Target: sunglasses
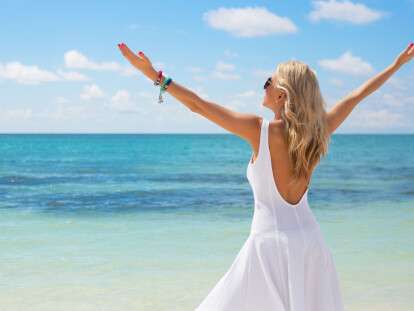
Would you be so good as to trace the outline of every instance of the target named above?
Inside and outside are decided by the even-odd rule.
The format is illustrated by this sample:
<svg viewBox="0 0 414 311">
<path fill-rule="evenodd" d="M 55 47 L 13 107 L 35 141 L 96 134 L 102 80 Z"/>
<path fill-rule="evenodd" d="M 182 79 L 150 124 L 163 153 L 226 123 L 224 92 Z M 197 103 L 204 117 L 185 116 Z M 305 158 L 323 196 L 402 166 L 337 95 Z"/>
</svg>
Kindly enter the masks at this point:
<svg viewBox="0 0 414 311">
<path fill-rule="evenodd" d="M 263 88 L 265 89 L 270 85 L 272 81 L 272 80 L 270 76 L 266 81 Z"/>
</svg>

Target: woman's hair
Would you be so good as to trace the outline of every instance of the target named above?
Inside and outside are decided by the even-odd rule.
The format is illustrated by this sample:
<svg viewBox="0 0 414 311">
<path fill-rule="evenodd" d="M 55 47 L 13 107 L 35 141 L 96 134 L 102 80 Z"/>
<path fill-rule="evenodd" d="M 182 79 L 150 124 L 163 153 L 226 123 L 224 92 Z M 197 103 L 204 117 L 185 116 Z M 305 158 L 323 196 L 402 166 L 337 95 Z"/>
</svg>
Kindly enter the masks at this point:
<svg viewBox="0 0 414 311">
<path fill-rule="evenodd" d="M 293 166 L 293 174 L 294 180 L 304 177 L 308 178 L 314 166 L 318 163 L 321 158 L 327 154 L 329 141 L 330 138 L 328 133 L 324 100 L 322 96 L 316 74 L 308 65 L 300 61 L 293 60 L 278 64 L 278 65 L 271 79 L 275 82 L 273 86 L 283 89 L 286 93 L 287 97 L 284 107 L 281 112 L 281 117 L 284 122 L 289 155 L 292 160 Z"/>
</svg>

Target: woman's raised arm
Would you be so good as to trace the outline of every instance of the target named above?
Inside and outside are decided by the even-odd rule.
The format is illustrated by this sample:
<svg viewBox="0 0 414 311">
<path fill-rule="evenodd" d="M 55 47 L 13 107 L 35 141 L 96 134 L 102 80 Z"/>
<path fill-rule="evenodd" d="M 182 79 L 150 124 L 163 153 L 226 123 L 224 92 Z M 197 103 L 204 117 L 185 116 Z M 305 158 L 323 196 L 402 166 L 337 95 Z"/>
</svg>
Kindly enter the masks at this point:
<svg viewBox="0 0 414 311">
<path fill-rule="evenodd" d="M 330 133 L 334 132 L 337 127 L 344 121 L 358 103 L 380 87 L 384 83 L 397 71 L 406 63 L 407 63 L 414 57 L 414 45 L 412 42 L 395 60 L 395 61 L 381 72 L 372 78 L 368 80 L 362 85 L 335 104 L 333 108 L 327 113 L 328 125 Z"/>
<path fill-rule="evenodd" d="M 176 82 L 172 81 L 166 91 L 186 106 L 192 111 L 201 115 L 225 129 L 242 138 L 249 142 L 253 146 L 255 141 L 259 135 L 260 127 L 260 117 L 254 114 L 238 112 L 210 101 L 200 98 L 197 94 L 181 85 Z M 157 72 L 153 67 L 148 57 L 141 52 L 136 55 L 124 44 L 117 45 L 126 59 L 135 67 L 151 80 L 153 81 L 157 80 Z"/>
</svg>

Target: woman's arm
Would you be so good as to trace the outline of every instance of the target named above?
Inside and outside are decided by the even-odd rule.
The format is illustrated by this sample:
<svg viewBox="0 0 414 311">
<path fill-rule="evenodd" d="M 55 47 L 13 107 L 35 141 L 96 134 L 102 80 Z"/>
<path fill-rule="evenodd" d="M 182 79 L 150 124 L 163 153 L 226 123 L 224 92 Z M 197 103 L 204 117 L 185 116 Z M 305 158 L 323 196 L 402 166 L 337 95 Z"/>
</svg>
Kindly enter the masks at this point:
<svg viewBox="0 0 414 311">
<path fill-rule="evenodd" d="M 392 64 L 387 67 L 381 72 L 372 78 L 368 80 L 362 85 L 335 104 L 333 108 L 327 113 L 328 125 L 330 133 L 334 132 L 337 127 L 344 121 L 358 103 L 362 101 L 366 97 L 376 90 L 381 86 L 397 71 L 406 63 L 407 63 L 414 57 L 414 44 L 410 44 L 396 59 Z"/>
<path fill-rule="evenodd" d="M 248 141 L 252 146 L 255 139 L 257 140 L 258 134 L 260 130 L 260 117 L 256 115 L 247 113 L 240 113 L 210 101 L 205 100 L 199 97 L 197 94 L 174 81 L 172 81 L 166 91 L 182 103 L 192 111 L 201 115 L 225 129 L 242 138 Z M 139 70 L 152 81 L 157 80 L 157 72 L 153 67 L 148 57 L 141 52 L 136 56 L 126 45 L 122 44 L 118 46 L 123 54 L 131 64 Z"/>
</svg>

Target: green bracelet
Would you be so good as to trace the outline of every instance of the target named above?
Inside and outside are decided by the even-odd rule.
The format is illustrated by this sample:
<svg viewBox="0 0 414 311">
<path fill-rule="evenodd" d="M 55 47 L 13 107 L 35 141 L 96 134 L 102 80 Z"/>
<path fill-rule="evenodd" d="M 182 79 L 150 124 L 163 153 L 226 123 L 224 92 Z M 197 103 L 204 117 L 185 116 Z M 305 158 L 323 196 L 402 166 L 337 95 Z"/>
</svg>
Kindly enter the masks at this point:
<svg viewBox="0 0 414 311">
<path fill-rule="evenodd" d="M 168 77 L 165 79 L 164 80 L 160 88 L 160 90 L 161 92 L 166 90 L 168 86 L 172 80 L 170 77 Z"/>
<path fill-rule="evenodd" d="M 162 84 L 160 86 L 159 98 L 158 102 L 161 103 L 163 102 L 162 93 L 165 92 L 169 84 L 171 83 L 172 79 L 169 77 L 168 77 L 164 79 Z"/>
</svg>

